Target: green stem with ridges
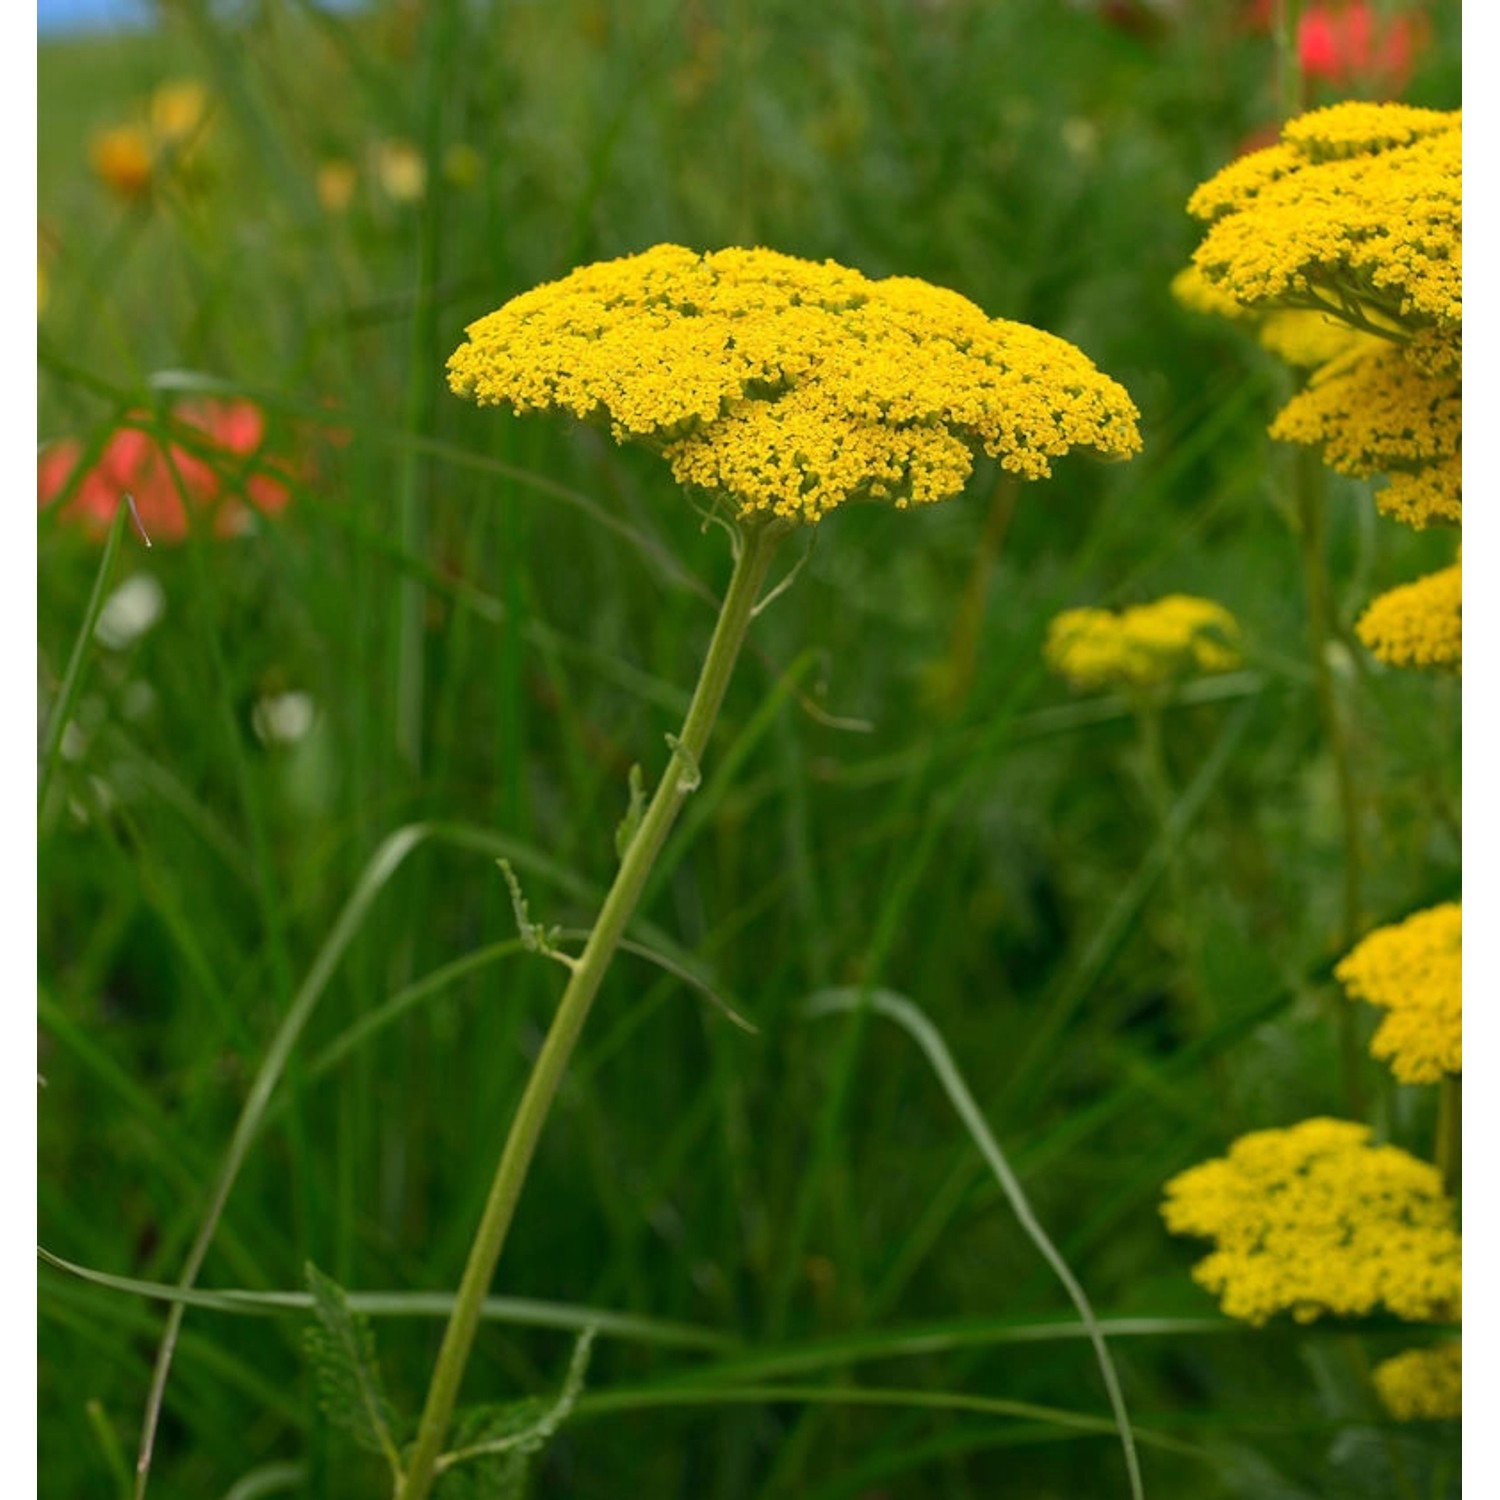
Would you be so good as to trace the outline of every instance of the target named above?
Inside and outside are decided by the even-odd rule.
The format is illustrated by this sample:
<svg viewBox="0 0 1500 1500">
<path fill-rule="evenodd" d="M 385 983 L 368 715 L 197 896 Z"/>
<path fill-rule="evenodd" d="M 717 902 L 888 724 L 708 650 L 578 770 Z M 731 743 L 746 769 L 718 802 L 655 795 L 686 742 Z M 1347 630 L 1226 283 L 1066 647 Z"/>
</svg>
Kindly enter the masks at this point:
<svg viewBox="0 0 1500 1500">
<path fill-rule="evenodd" d="M 680 735 L 672 739 L 672 757 L 628 848 L 582 953 L 573 962 L 572 973 L 513 1120 L 470 1253 L 436 1365 L 409 1462 L 396 1490 L 396 1500 L 427 1500 L 485 1299 L 549 1109 L 601 982 L 679 810 L 699 780 L 699 767 L 776 546 L 790 528 L 776 520 L 751 524 L 742 530 L 735 567 Z"/>
</svg>

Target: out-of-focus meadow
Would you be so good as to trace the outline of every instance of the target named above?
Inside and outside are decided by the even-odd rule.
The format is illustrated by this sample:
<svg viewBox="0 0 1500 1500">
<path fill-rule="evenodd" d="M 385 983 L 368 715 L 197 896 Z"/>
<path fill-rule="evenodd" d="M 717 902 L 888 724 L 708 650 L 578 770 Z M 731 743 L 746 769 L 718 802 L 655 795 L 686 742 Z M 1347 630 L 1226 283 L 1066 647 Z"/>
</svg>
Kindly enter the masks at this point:
<svg viewBox="0 0 1500 1500">
<path fill-rule="evenodd" d="M 878 1016 L 807 1017 L 807 996 L 861 984 L 910 996 L 939 1028 L 1038 1212 L 1107 1325 L 1154 1497 L 1435 1497 L 1457 1492 L 1453 1424 L 1392 1424 L 1360 1371 L 1413 1341 L 1396 1321 L 1235 1324 L 1189 1276 L 1204 1247 L 1164 1229 L 1162 1183 L 1250 1130 L 1351 1111 L 1335 1026 L 1349 848 L 1319 682 L 1348 727 L 1366 928 L 1458 895 L 1458 682 L 1376 663 L 1350 629 L 1373 594 L 1453 560 L 1452 533 L 1415 533 L 1377 517 L 1366 482 L 1326 475 L 1334 637 L 1316 671 L 1291 486 L 1297 455 L 1265 434 L 1292 376 L 1239 328 L 1180 307 L 1168 287 L 1197 242 L 1188 193 L 1283 116 L 1268 8 L 1247 3 L 697 0 L 399 0 L 333 13 L 306 0 L 166 1 L 148 30 L 44 40 L 39 51 L 39 436 L 57 471 L 99 475 L 41 512 L 40 1233 L 48 1251 L 94 1271 L 157 1284 L 176 1280 L 256 1068 L 293 1002 L 318 994 L 198 1279 L 203 1288 L 301 1291 L 309 1259 L 351 1291 L 398 1294 L 372 1322 L 397 1409 L 419 1408 L 442 1324 L 401 1298 L 455 1287 L 503 1133 L 560 987 L 556 968 L 521 950 L 499 855 L 512 861 L 537 922 L 586 929 L 612 873 L 631 764 L 659 774 L 711 628 L 728 552 L 655 459 L 579 424 L 479 410 L 448 393 L 442 369 L 472 319 L 577 265 L 650 247 L 752 245 L 934 283 L 1072 341 L 1135 397 L 1145 448 L 1125 465 L 1064 458 L 1050 482 L 1018 488 L 984 460 L 961 500 L 907 510 L 850 506 L 821 523 L 794 583 L 757 621 L 706 764 L 636 926 L 674 970 L 624 954 L 608 978 L 544 1139 L 493 1291 L 528 1303 L 482 1330 L 465 1391 L 490 1402 L 556 1394 L 577 1322 L 533 1303 L 608 1310 L 578 1407 L 534 1467 L 532 1494 L 580 1497 L 1071 1497 L 1128 1493 L 1098 1370 L 1063 1290 L 1026 1237 L 912 1039 Z M 384 1494 L 381 1466 L 323 1420 L 301 1342 L 305 1315 L 190 1307 L 166 1395 L 152 1495 Z M 165 1305 L 44 1266 L 40 1280 L 42 1494 L 125 1494 Z M 1059 611 L 1176 594 L 1216 599 L 1239 621 L 1244 664 L 1177 690 L 1146 738 L 1128 699 L 1050 676 L 1041 646 Z M 1422 10 L 1403 51 L 1309 69 L 1307 102 L 1394 97 L 1444 110 L 1459 106 L 1458 6 Z M 1429 1155 L 1434 1091 L 1399 1085 L 1361 1050 L 1358 1101 L 1382 1138 Z M 151 547 L 128 525 L 91 609 L 114 502 L 128 488 Z M 383 839 L 417 826 L 408 856 L 370 872 Z M 154 442 L 184 454 L 177 490 Z"/>
</svg>

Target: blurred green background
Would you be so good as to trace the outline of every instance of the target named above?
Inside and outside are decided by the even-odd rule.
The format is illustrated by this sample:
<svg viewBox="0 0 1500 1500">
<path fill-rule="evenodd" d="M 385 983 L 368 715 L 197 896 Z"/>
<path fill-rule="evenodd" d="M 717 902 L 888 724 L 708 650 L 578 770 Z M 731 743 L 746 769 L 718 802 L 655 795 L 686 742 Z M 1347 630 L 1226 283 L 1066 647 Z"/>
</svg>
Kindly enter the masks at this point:
<svg viewBox="0 0 1500 1500">
<path fill-rule="evenodd" d="M 233 1195 L 201 1284 L 297 1290 L 309 1258 L 352 1290 L 451 1290 L 512 1109 L 561 984 L 555 967 L 510 951 L 515 920 L 494 856 L 510 855 L 538 921 L 585 928 L 610 877 L 630 766 L 659 773 L 705 644 L 728 553 L 653 459 L 570 423 L 480 412 L 447 394 L 442 365 L 472 318 L 580 263 L 672 242 L 753 245 L 931 281 L 1074 341 L 1141 406 L 1144 453 L 1121 467 L 1074 457 L 1019 495 L 983 463 L 962 500 L 913 512 L 853 508 L 822 523 L 795 584 L 757 621 L 707 767 L 636 927 L 755 1023 L 748 1036 L 680 979 L 625 954 L 613 969 L 543 1142 L 494 1290 L 692 1324 L 724 1348 L 601 1338 L 581 1408 L 535 1467 L 533 1494 L 585 1497 L 1065 1497 L 1127 1493 L 1113 1436 L 962 1409 L 964 1397 L 997 1398 L 1108 1416 L 1088 1343 L 1013 1332 L 1074 1317 L 909 1039 L 883 1020 L 804 1019 L 807 995 L 866 981 L 911 996 L 940 1028 L 1038 1209 L 1102 1316 L 1208 1322 L 1113 1339 L 1153 1496 L 1424 1497 L 1457 1492 L 1455 1432 L 1384 1424 L 1358 1366 L 1414 1342 L 1399 1326 L 1236 1328 L 1188 1278 L 1202 1247 L 1167 1237 L 1157 1213 L 1161 1182 L 1246 1130 L 1348 1111 L 1332 1026 L 1344 850 L 1333 767 L 1319 720 L 1287 453 L 1263 435 L 1291 377 L 1240 332 L 1178 308 L 1167 287 L 1195 244 L 1188 192 L 1278 118 L 1274 44 L 1248 4 L 725 0 L 393 0 L 339 15 L 296 0 L 163 3 L 148 30 L 43 40 L 39 54 L 40 438 L 102 446 L 122 419 L 159 423 L 182 397 L 231 392 L 260 406 L 292 500 L 236 536 L 123 542 L 40 821 L 41 1242 L 72 1262 L 145 1281 L 175 1280 L 254 1070 L 382 838 L 414 822 L 436 828 L 383 884 L 336 967 Z M 321 1420 L 300 1348 L 301 1319 L 190 1310 L 166 1402 L 152 1495 L 384 1494 L 382 1469 Z M 1354 753 L 1369 924 L 1457 895 L 1459 683 L 1378 668 L 1349 637 L 1328 655 Z M 124 1494 L 164 1307 L 43 1268 L 40 1309 L 42 1494 Z M 1039 645 L 1056 611 L 1182 591 L 1220 599 L 1242 622 L 1247 669 L 1186 688 L 1165 716 L 1168 834 L 1127 703 L 1049 679 Z M 1380 521 L 1365 486 L 1329 475 L 1329 563 L 1344 631 L 1374 593 L 1452 559 L 1453 540 Z M 53 507 L 39 514 L 41 705 L 54 706 L 99 570 L 100 544 Z M 144 119 L 161 84 L 201 84 L 207 117 L 128 200 L 89 168 L 97 132 Z M 566 1331 L 486 1324 L 465 1391 L 490 1402 L 555 1391 L 569 1354 Z M 377 1319 L 382 1369 L 401 1410 L 418 1409 L 442 1325 L 429 1317 Z M 1378 1132 L 1426 1156 L 1434 1101 L 1367 1062 L 1363 1086 Z M 1405 100 L 1459 105 L 1458 6 L 1434 6 Z M 766 1386 L 922 1390 L 930 1406 L 753 1394 Z M 1359 78 L 1312 101 L 1381 91 Z"/>
</svg>

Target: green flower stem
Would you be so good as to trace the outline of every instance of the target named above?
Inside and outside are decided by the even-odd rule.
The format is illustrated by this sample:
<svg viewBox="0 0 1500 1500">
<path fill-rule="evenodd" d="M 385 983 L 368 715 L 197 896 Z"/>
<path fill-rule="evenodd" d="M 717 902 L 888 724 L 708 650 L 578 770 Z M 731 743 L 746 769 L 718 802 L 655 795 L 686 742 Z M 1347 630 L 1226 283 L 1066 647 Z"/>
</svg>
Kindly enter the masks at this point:
<svg viewBox="0 0 1500 1500">
<path fill-rule="evenodd" d="M 484 1303 L 547 1114 L 597 991 L 680 808 L 699 780 L 699 767 L 776 546 L 791 527 L 776 520 L 749 524 L 742 531 L 735 567 L 680 735 L 672 741 L 672 757 L 623 859 L 582 953 L 572 963 L 573 970 L 512 1122 L 445 1333 L 409 1463 L 396 1488 L 396 1500 L 427 1500 Z"/>
<path fill-rule="evenodd" d="M 1445 1073 L 1440 1082 L 1435 1152 L 1435 1162 L 1442 1174 L 1444 1189 L 1451 1197 L 1458 1198 L 1461 1181 L 1462 1085 L 1460 1075 Z"/>
<path fill-rule="evenodd" d="M 1192 951 L 1189 886 L 1183 869 L 1181 844 L 1170 828 L 1171 813 L 1176 799 L 1166 757 L 1164 737 L 1165 694 L 1160 689 L 1147 689 L 1133 695 L 1133 707 L 1138 733 L 1145 785 L 1152 805 L 1156 836 L 1166 841 L 1164 859 L 1170 929 L 1166 948 L 1177 969 L 1173 993 L 1187 1029 L 1195 1038 L 1209 1034 L 1214 1018 L 1209 997 L 1201 990 Z M 1220 1074 L 1216 1082 L 1227 1087 L 1227 1080 Z M 1223 1059 L 1214 1059 L 1216 1068 Z"/>
<path fill-rule="evenodd" d="M 1326 473 L 1315 450 L 1300 448 L 1295 455 L 1295 482 L 1299 542 L 1302 554 L 1309 616 L 1310 642 L 1319 713 L 1335 771 L 1343 841 L 1343 905 L 1339 952 L 1347 952 L 1363 934 L 1362 903 L 1363 849 L 1352 760 L 1327 653 L 1328 642 L 1336 638 L 1335 617 L 1326 553 Z M 1352 1119 L 1364 1117 L 1365 1095 L 1354 1007 L 1336 997 L 1334 1001 L 1346 1095 Z"/>
</svg>

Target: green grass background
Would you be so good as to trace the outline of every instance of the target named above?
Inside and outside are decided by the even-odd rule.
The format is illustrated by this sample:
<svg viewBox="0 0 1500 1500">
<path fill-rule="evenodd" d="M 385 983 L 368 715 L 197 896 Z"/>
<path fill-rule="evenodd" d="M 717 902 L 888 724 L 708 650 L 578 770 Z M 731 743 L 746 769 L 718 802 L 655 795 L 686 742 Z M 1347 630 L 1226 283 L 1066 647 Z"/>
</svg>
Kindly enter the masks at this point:
<svg viewBox="0 0 1500 1500">
<path fill-rule="evenodd" d="M 383 885 L 335 970 L 252 1151 L 200 1280 L 206 1288 L 299 1289 L 308 1258 L 354 1291 L 450 1291 L 560 975 L 522 953 L 495 853 L 510 853 L 538 921 L 584 928 L 610 875 L 631 763 L 660 772 L 727 575 L 726 550 L 653 460 L 568 423 L 480 413 L 447 394 L 441 368 L 469 320 L 576 264 L 657 244 L 751 244 L 935 282 L 1073 340 L 1137 399 L 1146 448 L 1129 466 L 1070 459 L 1014 498 L 984 464 L 962 500 L 916 512 L 852 509 L 821 524 L 795 585 L 758 620 L 697 793 L 637 923 L 759 1028 L 747 1036 L 680 979 L 624 954 L 613 969 L 546 1134 L 494 1290 L 694 1325 L 720 1344 L 681 1348 L 643 1332 L 600 1339 L 583 1405 L 535 1468 L 535 1495 L 733 1499 L 1124 1495 L 1114 1438 L 966 1408 L 977 1396 L 1108 1416 L 1087 1342 L 1016 1335 L 1073 1318 L 910 1040 L 881 1019 L 804 1019 L 805 997 L 831 985 L 877 984 L 912 997 L 938 1025 L 1048 1227 L 1103 1316 L 1167 1321 L 1113 1341 L 1154 1496 L 1425 1497 L 1457 1492 L 1457 1433 L 1383 1424 L 1357 1369 L 1414 1341 L 1399 1326 L 1239 1328 L 1187 1276 L 1201 1247 L 1167 1237 L 1157 1213 L 1161 1182 L 1246 1130 L 1346 1110 L 1331 1022 L 1343 851 L 1333 770 L 1316 708 L 1287 454 L 1263 436 L 1288 376 L 1236 331 L 1178 309 L 1167 286 L 1195 244 L 1186 195 L 1276 115 L 1273 46 L 1232 3 L 1165 8 L 1134 27 L 1056 0 L 384 3 L 337 20 L 298 0 L 263 0 L 216 18 L 200 0 L 175 0 L 151 33 L 43 42 L 39 56 L 39 200 L 51 291 L 39 324 L 41 438 L 102 438 L 122 415 L 219 382 L 261 402 L 283 451 L 334 402 L 352 441 L 320 448 L 284 516 L 240 539 L 145 549 L 128 533 L 110 582 L 149 572 L 166 599 L 162 621 L 126 649 L 92 648 L 40 832 L 40 1234 L 49 1251 L 116 1276 L 174 1280 L 256 1065 L 381 839 L 418 821 L 438 827 Z M 152 1495 L 383 1494 L 382 1471 L 323 1422 L 300 1350 L 301 1320 L 191 1309 L 167 1397 Z M 1332 660 L 1357 768 L 1369 923 L 1457 895 L 1458 682 L 1381 670 L 1350 642 Z M 1247 670 L 1185 695 L 1165 719 L 1175 880 L 1162 879 L 1161 827 L 1126 704 L 1072 695 L 1042 670 L 1039 642 L 1059 608 L 1143 600 L 1176 590 L 1216 597 L 1243 622 Z M 123 1494 L 164 1306 L 41 1271 L 41 1493 Z M 157 83 L 197 77 L 214 100 L 201 184 L 121 207 L 87 171 L 90 132 L 133 115 Z M 1330 476 L 1330 568 L 1344 628 L 1374 593 L 1450 559 L 1453 542 L 1378 520 L 1366 487 Z M 47 712 L 83 620 L 100 550 L 46 512 L 39 519 L 41 693 Z M 465 1393 L 492 1403 L 557 1389 L 571 1336 L 492 1322 L 479 1339 Z M 442 1325 L 431 1317 L 379 1317 L 380 1363 L 400 1409 L 418 1410 Z M 1366 1067 L 1379 1133 L 1426 1155 L 1434 1100 Z M 1458 7 L 1439 5 L 1409 101 L 1458 106 Z M 434 166 L 422 202 L 391 203 L 368 170 L 379 141 L 414 141 Z M 257 736 L 256 704 L 295 690 L 317 705 L 313 730 L 291 746 Z M 344 216 L 320 208 L 314 174 L 333 156 L 361 165 L 359 195 Z M 853 1387 L 927 1393 L 887 1408 L 858 1405 Z M 479 152 L 475 181 L 443 174 L 454 143 Z M 403 995 L 387 1024 L 349 1031 Z"/>
</svg>

